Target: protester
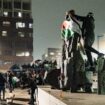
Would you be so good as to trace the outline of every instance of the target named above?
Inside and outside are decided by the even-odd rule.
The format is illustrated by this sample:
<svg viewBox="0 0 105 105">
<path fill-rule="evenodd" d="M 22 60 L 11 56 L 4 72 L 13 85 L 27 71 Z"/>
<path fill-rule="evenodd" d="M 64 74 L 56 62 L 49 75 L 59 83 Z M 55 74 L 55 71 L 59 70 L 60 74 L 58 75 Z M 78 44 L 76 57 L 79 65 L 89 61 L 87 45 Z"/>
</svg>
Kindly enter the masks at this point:
<svg viewBox="0 0 105 105">
<path fill-rule="evenodd" d="M 3 75 L 4 74 L 0 73 L 0 101 L 1 99 L 1 93 L 3 93 L 3 101 L 5 98 L 5 86 L 6 80 Z"/>
<path fill-rule="evenodd" d="M 104 56 L 104 54 L 99 52 L 92 47 L 93 44 L 95 40 L 95 33 L 94 32 L 95 26 L 94 22 L 95 20 L 93 16 L 93 13 L 91 12 L 88 13 L 87 16 L 80 16 L 76 15 L 74 10 L 73 10 L 69 12 L 72 18 L 75 19 L 73 18 L 77 19 L 77 20 L 82 22 L 82 36 L 84 40 L 84 45 L 87 57 L 90 64 L 90 69 L 94 71 L 95 70 L 94 65 L 92 58 L 91 52 L 98 54 L 100 56 Z"/>
<path fill-rule="evenodd" d="M 66 17 L 62 25 L 61 31 L 62 33 L 62 38 L 64 43 L 62 49 L 63 49 L 62 52 L 62 62 L 61 71 L 61 75 L 62 79 L 64 76 L 64 88 L 67 87 L 68 75 L 68 70 L 67 72 L 68 68 L 68 65 L 70 61 L 71 58 L 73 58 L 74 64 L 72 65 L 75 65 L 77 60 L 76 56 L 75 58 L 77 51 L 77 45 L 79 40 L 81 36 L 81 29 L 78 23 L 77 19 L 73 19 L 70 14 L 71 11 L 67 11 L 66 14 L 65 18 Z M 74 67 L 73 72 L 74 77 L 73 75 L 74 78 L 75 76 L 77 67 L 76 69 L 75 67 L 77 66 L 72 66 Z"/>
<path fill-rule="evenodd" d="M 36 91 L 38 90 L 36 80 L 36 75 L 35 71 L 32 71 L 30 79 L 30 86 L 29 84 L 30 92 L 30 99 L 29 104 L 33 105 L 34 103 L 35 101 L 36 103 L 36 95 L 37 95 Z"/>
<path fill-rule="evenodd" d="M 13 80 L 13 75 L 12 71 L 8 71 L 7 76 L 7 80 L 9 87 L 9 91 L 12 91 L 13 89 L 13 82 L 12 78 Z"/>
</svg>

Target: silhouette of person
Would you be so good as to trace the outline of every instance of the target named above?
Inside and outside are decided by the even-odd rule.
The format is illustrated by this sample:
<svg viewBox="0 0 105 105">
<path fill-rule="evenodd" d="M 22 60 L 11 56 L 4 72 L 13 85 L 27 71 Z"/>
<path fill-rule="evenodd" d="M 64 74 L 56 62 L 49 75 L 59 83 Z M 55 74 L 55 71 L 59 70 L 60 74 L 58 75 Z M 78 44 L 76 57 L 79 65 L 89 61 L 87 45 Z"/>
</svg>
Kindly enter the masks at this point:
<svg viewBox="0 0 105 105">
<path fill-rule="evenodd" d="M 64 21 L 62 23 L 61 28 L 61 32 L 62 46 L 62 58 L 61 73 L 62 81 L 64 81 L 64 83 L 61 87 L 60 85 L 61 88 L 66 87 L 67 81 L 67 68 L 68 60 L 71 56 L 71 46 L 72 48 L 71 44 L 72 46 L 74 32 L 71 30 L 71 25 L 70 27 L 71 23 L 70 25 L 71 21 L 70 17 L 68 13 L 69 12 L 66 12 Z"/>
<path fill-rule="evenodd" d="M 1 99 L 1 92 L 3 92 L 3 99 L 5 99 L 5 86 L 6 80 L 3 75 L 4 74 L 0 73 L 0 101 Z"/>
<path fill-rule="evenodd" d="M 82 22 L 82 30 L 81 28 L 82 32 L 82 36 L 84 40 L 84 46 L 88 60 L 90 64 L 90 70 L 93 70 L 94 72 L 94 64 L 92 58 L 91 52 L 98 54 L 100 56 L 104 56 L 104 54 L 99 52 L 91 46 L 93 45 L 93 44 L 95 40 L 95 35 L 94 31 L 95 27 L 95 23 L 94 22 L 95 20 L 93 16 L 93 13 L 91 12 L 88 13 L 87 16 L 82 16 L 76 15 L 74 10 L 73 10 L 69 12 L 72 18 L 76 18 L 77 20 Z"/>
<path fill-rule="evenodd" d="M 73 76 L 72 75 L 73 79 L 72 77 L 73 81 L 73 86 L 75 83 L 75 86 L 73 88 L 75 87 L 75 89 L 72 91 L 76 91 L 76 70 L 77 70 L 76 66 L 75 66 L 77 58 L 76 56 L 77 50 L 77 45 L 79 38 L 81 34 L 80 26 L 70 17 L 69 11 L 66 12 L 65 20 L 64 20 L 61 28 L 63 43 L 64 41 L 63 46 L 62 54 L 63 58 L 62 61 L 61 74 L 63 75 L 61 75 L 64 85 L 63 91 L 64 90 L 68 88 L 67 86 L 68 80 L 68 72 L 69 68 L 68 65 L 69 67 L 70 58 L 74 57 L 73 58 L 73 62 L 74 60 L 73 65 L 74 65 L 73 68 L 73 74 L 72 72 Z"/>
<path fill-rule="evenodd" d="M 31 105 L 35 104 L 33 103 L 36 102 L 36 91 L 34 90 L 37 90 L 36 75 L 35 71 L 32 71 L 31 73 L 30 82 L 30 86 L 29 84 L 30 90 L 30 94 L 31 98 L 29 102 L 29 104 L 33 104 Z"/>
</svg>

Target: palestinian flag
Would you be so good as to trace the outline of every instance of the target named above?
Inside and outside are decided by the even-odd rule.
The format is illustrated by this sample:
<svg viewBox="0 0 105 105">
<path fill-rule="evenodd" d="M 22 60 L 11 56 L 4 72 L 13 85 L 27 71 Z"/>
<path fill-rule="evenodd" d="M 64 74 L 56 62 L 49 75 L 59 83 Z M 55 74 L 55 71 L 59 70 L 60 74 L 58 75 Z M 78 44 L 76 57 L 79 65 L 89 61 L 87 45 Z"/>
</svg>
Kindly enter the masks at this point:
<svg viewBox="0 0 105 105">
<path fill-rule="evenodd" d="M 62 39 L 66 40 L 65 39 L 67 40 L 68 39 L 73 36 L 74 32 L 70 29 L 70 21 L 65 20 L 62 25 L 61 28 L 61 33 L 62 37 L 61 35 Z"/>
</svg>

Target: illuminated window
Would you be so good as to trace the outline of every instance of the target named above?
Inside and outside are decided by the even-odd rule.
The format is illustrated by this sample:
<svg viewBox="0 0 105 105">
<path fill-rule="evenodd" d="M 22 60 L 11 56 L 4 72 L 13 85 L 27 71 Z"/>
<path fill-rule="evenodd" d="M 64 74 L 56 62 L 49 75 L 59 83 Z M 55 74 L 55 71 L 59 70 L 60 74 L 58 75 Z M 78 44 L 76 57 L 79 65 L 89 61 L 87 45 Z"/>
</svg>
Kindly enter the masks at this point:
<svg viewBox="0 0 105 105">
<path fill-rule="evenodd" d="M 3 26 L 9 26 L 10 24 L 10 22 L 8 21 L 3 21 Z"/>
<path fill-rule="evenodd" d="M 7 36 L 7 31 L 2 31 L 2 36 Z"/>
<path fill-rule="evenodd" d="M 46 55 L 45 53 L 45 57 L 48 57 L 47 53 Z"/>
<path fill-rule="evenodd" d="M 61 54 L 59 51 L 58 55 L 60 56 Z"/>
<path fill-rule="evenodd" d="M 18 17 L 22 17 L 22 13 L 20 12 L 18 12 Z"/>
<path fill-rule="evenodd" d="M 50 52 L 50 55 L 54 55 L 54 52 Z"/>
<path fill-rule="evenodd" d="M 25 27 L 25 23 L 19 22 L 16 23 L 16 27 L 17 29 L 20 28 L 24 28 Z"/>
<path fill-rule="evenodd" d="M 16 56 L 24 56 L 24 52 L 16 52 Z"/>
<path fill-rule="evenodd" d="M 29 28 L 33 28 L 33 24 L 31 23 L 29 23 Z"/>
<path fill-rule="evenodd" d="M 7 17 L 8 16 L 8 12 L 3 12 L 3 15 Z"/>
<path fill-rule="evenodd" d="M 26 52 L 16 52 L 16 56 L 30 56 L 30 54 L 27 50 Z"/>
<path fill-rule="evenodd" d="M 29 52 L 25 52 L 25 56 L 30 56 L 30 53 Z"/>
<path fill-rule="evenodd" d="M 18 35 L 21 37 L 25 37 L 24 33 L 22 32 L 18 32 Z"/>
</svg>

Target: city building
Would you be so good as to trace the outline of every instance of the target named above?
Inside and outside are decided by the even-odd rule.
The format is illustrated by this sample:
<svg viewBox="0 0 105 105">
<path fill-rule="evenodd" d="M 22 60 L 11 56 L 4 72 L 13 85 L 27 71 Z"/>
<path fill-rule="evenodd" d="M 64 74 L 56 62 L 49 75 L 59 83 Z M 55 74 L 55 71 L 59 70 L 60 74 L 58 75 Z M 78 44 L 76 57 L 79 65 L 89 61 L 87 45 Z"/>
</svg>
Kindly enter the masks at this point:
<svg viewBox="0 0 105 105">
<path fill-rule="evenodd" d="M 42 55 L 42 60 L 45 61 L 43 60 L 51 61 L 52 61 L 52 62 L 56 60 L 57 64 L 57 67 L 60 68 L 61 62 L 61 49 L 59 48 L 48 48 L 44 51 L 46 52 Z"/>
<path fill-rule="evenodd" d="M 28 63 L 32 61 L 33 59 L 33 26 L 32 12 L 31 7 L 31 0 L 0 0 L 0 64 L 12 63 L 13 64 L 15 63 L 19 64 Z"/>
</svg>

